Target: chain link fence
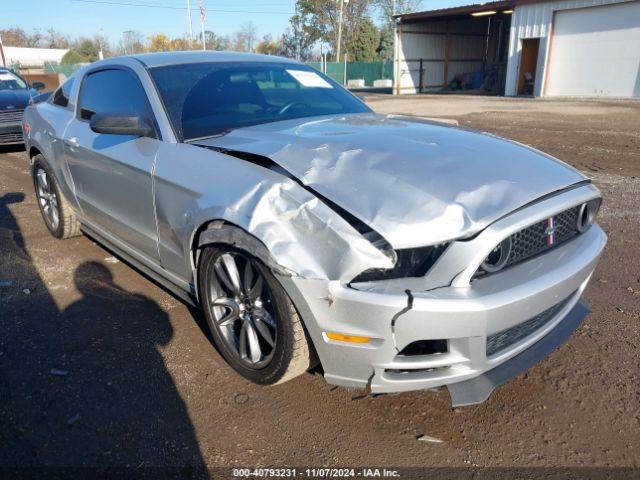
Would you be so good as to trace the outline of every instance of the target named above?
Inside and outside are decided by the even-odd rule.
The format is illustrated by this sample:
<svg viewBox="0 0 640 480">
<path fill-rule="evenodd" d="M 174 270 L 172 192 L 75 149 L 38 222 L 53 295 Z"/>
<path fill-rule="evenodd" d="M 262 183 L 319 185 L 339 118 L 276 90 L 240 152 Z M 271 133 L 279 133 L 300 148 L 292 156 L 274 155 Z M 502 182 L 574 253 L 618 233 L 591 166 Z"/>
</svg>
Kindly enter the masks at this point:
<svg viewBox="0 0 640 480">
<path fill-rule="evenodd" d="M 377 62 L 307 62 L 308 65 L 324 73 L 338 83 L 346 86 L 350 80 L 364 80 L 364 87 L 373 87 L 376 80 L 393 80 L 393 60 Z"/>
</svg>

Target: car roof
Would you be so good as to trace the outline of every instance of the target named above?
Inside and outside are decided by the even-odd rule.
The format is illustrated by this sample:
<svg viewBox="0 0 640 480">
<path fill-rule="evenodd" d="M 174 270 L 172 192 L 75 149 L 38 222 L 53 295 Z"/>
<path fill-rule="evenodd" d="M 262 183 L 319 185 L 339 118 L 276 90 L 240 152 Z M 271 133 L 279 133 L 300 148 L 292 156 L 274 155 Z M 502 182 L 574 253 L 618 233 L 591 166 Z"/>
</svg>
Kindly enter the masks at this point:
<svg viewBox="0 0 640 480">
<path fill-rule="evenodd" d="M 190 63 L 225 62 L 259 62 L 298 63 L 293 60 L 282 57 L 245 53 L 221 51 L 177 51 L 175 52 L 165 52 L 131 55 L 130 57 L 137 59 L 149 68 L 172 65 Z"/>
</svg>

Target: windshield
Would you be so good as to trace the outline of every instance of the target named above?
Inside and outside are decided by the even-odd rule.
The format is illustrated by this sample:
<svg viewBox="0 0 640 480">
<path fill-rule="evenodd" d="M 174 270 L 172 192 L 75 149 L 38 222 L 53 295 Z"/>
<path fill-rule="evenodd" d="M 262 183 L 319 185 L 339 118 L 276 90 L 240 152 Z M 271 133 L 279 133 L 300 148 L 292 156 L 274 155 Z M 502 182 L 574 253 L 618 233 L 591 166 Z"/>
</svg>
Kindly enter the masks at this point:
<svg viewBox="0 0 640 480">
<path fill-rule="evenodd" d="M 26 82 L 16 75 L 11 72 L 5 71 L 0 71 L 0 90 L 23 90 L 27 88 Z"/>
<path fill-rule="evenodd" d="M 365 104 L 331 80 L 309 67 L 296 64 L 264 62 L 212 62 L 210 63 L 184 64 L 152 68 L 150 72 L 156 84 L 177 135 L 182 140 L 218 135 L 237 128 L 289 119 L 325 115 L 371 112 Z"/>
</svg>

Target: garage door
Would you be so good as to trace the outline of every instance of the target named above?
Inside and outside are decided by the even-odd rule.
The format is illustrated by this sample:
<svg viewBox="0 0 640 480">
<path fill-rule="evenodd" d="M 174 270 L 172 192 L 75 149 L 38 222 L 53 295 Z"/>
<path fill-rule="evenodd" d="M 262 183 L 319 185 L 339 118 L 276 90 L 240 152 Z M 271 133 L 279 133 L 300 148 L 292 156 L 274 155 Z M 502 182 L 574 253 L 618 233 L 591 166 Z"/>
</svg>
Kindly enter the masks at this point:
<svg viewBox="0 0 640 480">
<path fill-rule="evenodd" d="M 640 96 L 640 0 L 619 4 L 572 10 L 557 11 L 554 18 L 553 33 L 548 69 L 546 91 L 546 95 L 573 96 L 601 96 L 624 97 Z"/>
</svg>

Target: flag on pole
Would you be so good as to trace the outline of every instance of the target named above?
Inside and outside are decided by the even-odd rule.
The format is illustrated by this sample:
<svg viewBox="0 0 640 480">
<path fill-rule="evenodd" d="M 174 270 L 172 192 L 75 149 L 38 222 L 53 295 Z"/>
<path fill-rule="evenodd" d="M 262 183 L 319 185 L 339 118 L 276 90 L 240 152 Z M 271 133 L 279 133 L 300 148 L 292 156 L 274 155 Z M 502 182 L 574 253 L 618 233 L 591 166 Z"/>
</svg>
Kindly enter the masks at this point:
<svg viewBox="0 0 640 480">
<path fill-rule="evenodd" d="M 204 7 L 203 2 L 203 0 L 199 0 L 200 14 L 201 24 L 202 46 L 203 50 L 206 50 L 204 22 L 206 16 Z"/>
</svg>

